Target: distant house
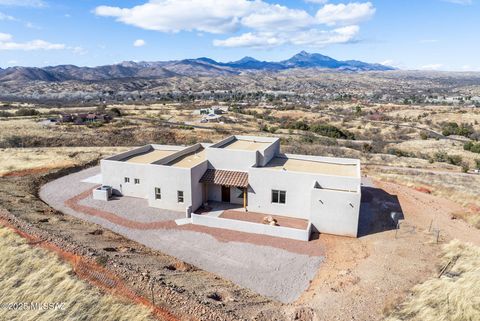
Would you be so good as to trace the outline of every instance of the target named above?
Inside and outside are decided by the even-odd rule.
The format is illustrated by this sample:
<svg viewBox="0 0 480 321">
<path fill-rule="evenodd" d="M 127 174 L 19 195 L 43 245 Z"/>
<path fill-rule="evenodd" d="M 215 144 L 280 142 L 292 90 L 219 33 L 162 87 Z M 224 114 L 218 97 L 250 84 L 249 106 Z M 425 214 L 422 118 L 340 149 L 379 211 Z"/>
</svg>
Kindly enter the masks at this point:
<svg viewBox="0 0 480 321">
<path fill-rule="evenodd" d="M 220 106 L 214 106 L 207 108 L 203 108 L 195 111 L 194 114 L 204 115 L 208 115 L 212 114 L 216 115 L 220 115 L 224 114 L 228 112 L 228 107 Z"/>
<path fill-rule="evenodd" d="M 211 123 L 213 122 L 218 123 L 224 121 L 225 117 L 221 115 L 213 114 L 208 114 L 203 117 L 200 122 L 203 123 Z"/>
<path fill-rule="evenodd" d="M 65 123 L 71 122 L 77 125 L 83 125 L 88 123 L 97 122 L 107 123 L 111 121 L 113 119 L 110 115 L 106 114 L 88 113 L 80 113 L 78 114 L 61 114 L 59 121 Z"/>
</svg>

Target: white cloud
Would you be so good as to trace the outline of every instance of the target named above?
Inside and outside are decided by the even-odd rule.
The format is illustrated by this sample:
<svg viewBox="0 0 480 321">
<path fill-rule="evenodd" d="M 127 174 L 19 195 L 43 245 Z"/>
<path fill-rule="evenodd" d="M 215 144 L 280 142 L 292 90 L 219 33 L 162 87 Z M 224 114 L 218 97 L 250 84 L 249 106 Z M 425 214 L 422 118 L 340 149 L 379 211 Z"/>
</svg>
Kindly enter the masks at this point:
<svg viewBox="0 0 480 321">
<path fill-rule="evenodd" d="M 293 33 L 287 32 L 273 32 L 245 33 L 239 36 L 231 37 L 224 40 L 214 40 L 214 46 L 231 47 L 252 47 L 256 48 L 273 47 L 286 44 L 314 47 L 324 47 L 332 44 L 347 43 L 353 40 L 359 31 L 359 26 L 348 26 L 346 27 L 340 28 L 328 31 L 316 29 L 310 29 Z"/>
<path fill-rule="evenodd" d="M 42 0 L 0 0 L 0 5 L 8 6 L 12 6 L 31 7 L 36 7 L 38 8 L 47 6 L 46 2 Z"/>
<path fill-rule="evenodd" d="M 370 2 L 333 5 L 327 4 L 319 10 L 315 17 L 304 10 L 290 8 L 286 6 L 272 3 L 268 3 L 262 0 L 231 0 L 227 1 L 219 0 L 150 0 L 146 3 L 129 8 L 124 8 L 109 6 L 99 6 L 93 11 L 96 15 L 115 18 L 119 22 L 145 29 L 166 32 L 192 31 L 198 34 L 206 33 L 217 34 L 229 34 L 242 30 L 242 34 L 215 40 L 213 45 L 232 47 L 242 46 L 257 47 L 271 47 L 286 44 L 303 44 L 311 46 L 324 46 L 328 44 L 350 42 L 359 32 L 358 23 L 372 17 L 376 10 Z M 333 26 L 344 26 L 345 28 L 332 29 Z"/>
<path fill-rule="evenodd" d="M 255 10 L 242 17 L 240 21 L 241 25 L 252 29 L 266 31 L 279 30 L 296 30 L 308 27 L 315 24 L 315 19 L 304 10 L 291 9 L 284 6 L 268 4 L 263 2 L 257 2 Z"/>
<path fill-rule="evenodd" d="M 10 34 L 4 33 L 0 33 L 0 42 L 7 41 L 11 40 L 12 39 L 12 35 Z"/>
<path fill-rule="evenodd" d="M 17 42 L 13 41 L 13 36 L 9 34 L 4 33 L 0 33 L 0 50 L 21 50 L 25 51 L 40 50 L 55 50 L 66 49 L 66 46 L 63 44 L 58 44 L 52 43 L 42 40 L 35 40 L 24 42 Z"/>
<path fill-rule="evenodd" d="M 87 50 L 80 46 L 76 46 L 72 47 L 68 46 L 70 47 L 67 47 L 67 49 L 72 51 L 74 54 L 81 55 L 86 55 L 88 53 Z"/>
<path fill-rule="evenodd" d="M 133 44 L 134 47 L 141 47 L 147 44 L 146 43 L 143 39 L 138 39 L 134 41 Z"/>
<path fill-rule="evenodd" d="M 443 64 L 430 64 L 422 66 L 419 68 L 422 70 L 440 70 L 443 66 L 444 68 Z"/>
<path fill-rule="evenodd" d="M 316 15 L 316 19 L 321 23 L 329 25 L 349 25 L 356 24 L 369 19 L 372 18 L 376 10 L 370 1 L 365 3 L 331 4 L 326 5 L 317 11 Z"/>
<path fill-rule="evenodd" d="M 470 5 L 474 2 L 471 0 L 444 0 L 442 1 L 451 3 L 455 4 L 466 5 Z"/>
<path fill-rule="evenodd" d="M 17 20 L 13 17 L 8 15 L 1 12 L 0 13 L 0 21 L 14 21 Z"/>
<path fill-rule="evenodd" d="M 328 2 L 328 0 L 305 0 L 305 2 L 310 3 L 320 4 L 324 4 Z"/>
<path fill-rule="evenodd" d="M 254 2 L 243 0 L 231 0 L 227 1 L 211 0 L 152 0 L 147 3 L 130 8 L 123 8 L 107 6 L 100 6 L 95 9 L 95 13 L 100 16 L 107 16 L 114 17 L 120 22 L 149 30 L 154 30 L 163 32 L 196 31 L 212 33 L 222 33 L 235 31 L 239 25 L 239 19 L 250 11 L 252 6 L 258 2 Z"/>
</svg>

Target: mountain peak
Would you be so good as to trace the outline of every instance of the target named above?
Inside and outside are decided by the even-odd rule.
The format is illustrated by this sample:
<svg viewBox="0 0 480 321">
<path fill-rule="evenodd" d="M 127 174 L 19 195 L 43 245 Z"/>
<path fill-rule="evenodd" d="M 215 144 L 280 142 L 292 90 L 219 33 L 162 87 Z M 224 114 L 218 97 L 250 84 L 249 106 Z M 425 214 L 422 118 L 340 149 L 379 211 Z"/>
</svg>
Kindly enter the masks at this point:
<svg viewBox="0 0 480 321">
<path fill-rule="evenodd" d="M 246 56 L 241 59 L 237 61 L 232 62 L 235 63 L 244 63 L 253 62 L 257 62 L 260 61 L 254 58 L 249 56 Z"/>
</svg>

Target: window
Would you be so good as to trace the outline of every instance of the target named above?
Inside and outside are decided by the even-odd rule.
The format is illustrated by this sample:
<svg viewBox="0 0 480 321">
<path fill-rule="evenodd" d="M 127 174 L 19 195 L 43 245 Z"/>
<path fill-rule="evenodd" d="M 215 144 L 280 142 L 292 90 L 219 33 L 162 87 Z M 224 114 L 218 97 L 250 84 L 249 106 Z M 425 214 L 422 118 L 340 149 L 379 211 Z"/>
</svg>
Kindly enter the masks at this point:
<svg viewBox="0 0 480 321">
<path fill-rule="evenodd" d="M 161 189 L 157 187 L 155 189 L 155 199 L 161 199 Z"/>
<path fill-rule="evenodd" d="M 274 190 L 272 190 L 272 203 L 285 204 L 286 202 L 286 191 Z"/>
<path fill-rule="evenodd" d="M 177 191 L 177 202 L 179 203 L 183 203 L 184 201 L 184 192 L 182 191 Z"/>
<path fill-rule="evenodd" d="M 125 183 L 129 183 L 130 182 L 130 178 L 128 177 L 124 177 L 124 181 Z"/>
<path fill-rule="evenodd" d="M 134 184 L 140 184 L 140 179 L 136 178 L 134 180 Z"/>
</svg>

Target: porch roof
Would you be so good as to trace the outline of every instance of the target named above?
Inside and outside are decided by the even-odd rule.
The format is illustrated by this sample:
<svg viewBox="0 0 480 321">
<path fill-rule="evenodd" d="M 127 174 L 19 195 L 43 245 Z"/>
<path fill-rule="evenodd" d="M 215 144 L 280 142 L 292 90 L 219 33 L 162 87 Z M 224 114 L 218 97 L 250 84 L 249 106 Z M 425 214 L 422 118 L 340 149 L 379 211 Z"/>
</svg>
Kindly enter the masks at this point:
<svg viewBox="0 0 480 321">
<path fill-rule="evenodd" d="M 238 187 L 242 187 L 244 188 L 248 187 L 248 173 L 244 172 L 224 170 L 212 169 L 208 169 L 204 174 L 200 180 L 200 182 L 219 185 Z"/>
</svg>

